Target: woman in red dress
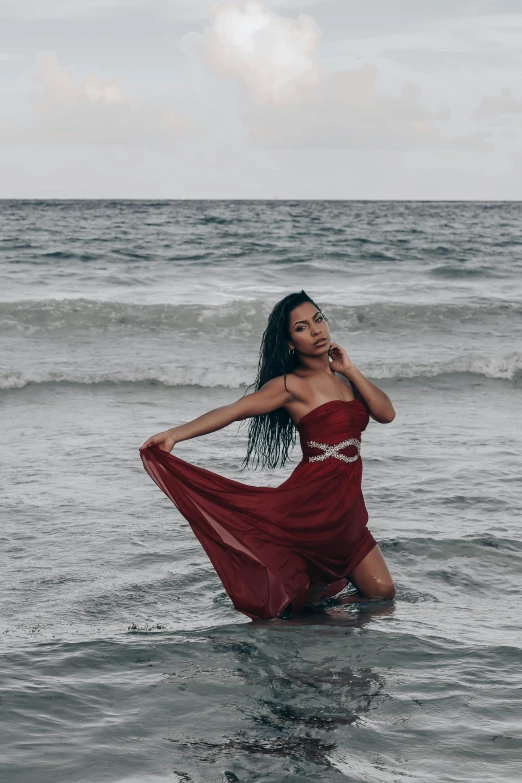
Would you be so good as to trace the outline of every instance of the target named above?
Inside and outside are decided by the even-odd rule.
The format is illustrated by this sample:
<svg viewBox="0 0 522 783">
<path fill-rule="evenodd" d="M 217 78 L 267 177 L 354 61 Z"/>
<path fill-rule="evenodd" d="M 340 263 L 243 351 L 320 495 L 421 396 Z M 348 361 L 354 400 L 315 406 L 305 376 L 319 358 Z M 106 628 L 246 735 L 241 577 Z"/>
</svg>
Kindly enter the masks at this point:
<svg viewBox="0 0 522 783">
<path fill-rule="evenodd" d="M 390 398 L 363 375 L 339 345 L 331 342 L 327 318 L 304 291 L 288 295 L 274 307 L 263 336 L 255 391 L 228 405 L 218 407 L 185 424 L 154 435 L 144 443 L 139 452 L 146 471 L 186 518 L 212 563 L 236 609 L 253 619 L 279 617 L 283 612 L 296 611 L 340 592 L 350 582 L 357 589 L 348 600 L 393 599 L 396 589 L 377 543 L 367 527 L 368 515 L 362 493 L 361 435 L 370 418 L 382 423 L 392 422 L 395 414 Z M 176 443 L 212 432 L 244 419 L 250 419 L 248 445 L 244 466 L 253 458 L 254 466 L 273 468 L 284 465 L 298 430 L 303 457 L 289 478 L 277 487 L 257 487 L 241 483 L 191 464 L 170 453 Z"/>
</svg>

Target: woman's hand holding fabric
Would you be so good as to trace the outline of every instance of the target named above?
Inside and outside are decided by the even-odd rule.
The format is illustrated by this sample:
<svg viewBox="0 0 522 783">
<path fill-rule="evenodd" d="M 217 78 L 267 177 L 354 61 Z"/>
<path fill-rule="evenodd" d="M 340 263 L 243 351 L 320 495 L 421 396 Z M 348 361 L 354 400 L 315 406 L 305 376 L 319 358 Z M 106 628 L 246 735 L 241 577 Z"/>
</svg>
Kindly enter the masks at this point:
<svg viewBox="0 0 522 783">
<path fill-rule="evenodd" d="M 141 446 L 140 451 L 150 446 L 159 446 L 163 451 L 171 452 L 176 442 L 176 440 L 171 429 L 170 429 L 152 436 Z"/>
</svg>

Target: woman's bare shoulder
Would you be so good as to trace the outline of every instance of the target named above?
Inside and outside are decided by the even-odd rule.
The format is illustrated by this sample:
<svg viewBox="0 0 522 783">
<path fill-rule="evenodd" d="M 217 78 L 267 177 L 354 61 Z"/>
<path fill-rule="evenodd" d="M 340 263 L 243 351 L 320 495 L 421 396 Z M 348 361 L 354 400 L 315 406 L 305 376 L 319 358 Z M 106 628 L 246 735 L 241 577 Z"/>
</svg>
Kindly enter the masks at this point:
<svg viewBox="0 0 522 783">
<path fill-rule="evenodd" d="M 293 372 L 285 373 L 283 377 L 286 390 L 290 393 L 293 399 L 301 400 L 303 396 L 303 393 L 306 393 L 306 380 Z"/>
</svg>

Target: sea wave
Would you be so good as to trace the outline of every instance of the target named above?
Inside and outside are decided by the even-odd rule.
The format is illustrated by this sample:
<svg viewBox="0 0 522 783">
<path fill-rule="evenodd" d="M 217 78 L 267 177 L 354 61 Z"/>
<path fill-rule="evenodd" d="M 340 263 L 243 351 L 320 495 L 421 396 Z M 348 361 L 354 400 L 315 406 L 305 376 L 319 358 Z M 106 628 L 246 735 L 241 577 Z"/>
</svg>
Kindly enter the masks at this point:
<svg viewBox="0 0 522 783">
<path fill-rule="evenodd" d="M 223 366 L 214 370 L 203 368 L 185 367 L 155 372 L 129 369 L 115 370 L 107 372 L 100 372 L 69 368 L 61 370 L 43 369 L 36 371 L 15 371 L 0 373 L 0 390 L 20 389 L 30 385 L 65 384 L 90 386 L 127 384 L 162 385 L 169 387 L 209 387 L 240 388 L 252 383 L 255 373 Z"/>
<path fill-rule="evenodd" d="M 513 381 L 522 380 L 522 354 L 518 352 L 513 352 L 507 355 L 498 357 L 484 357 L 474 356 L 458 357 L 445 361 L 440 361 L 429 363 L 415 363 L 375 364 L 368 368 L 368 375 L 373 378 L 394 380 L 422 378 L 432 378 L 447 375 L 460 375 L 465 374 L 481 376 L 486 378 Z"/>
<path fill-rule="evenodd" d="M 487 278 L 501 278 L 510 276 L 508 271 L 503 272 L 490 266 L 483 265 L 475 267 L 459 266 L 449 264 L 432 268 L 429 273 L 431 276 L 450 279 L 454 279 Z"/>
<path fill-rule="evenodd" d="M 240 388 L 251 384 L 255 376 L 254 365 L 241 368 L 228 365 L 223 365 L 211 370 L 205 367 L 180 366 L 157 372 L 140 369 L 117 369 L 107 372 L 68 368 L 60 369 L 46 368 L 28 371 L 8 371 L 0 374 L 0 390 L 20 389 L 30 385 L 51 384 L 97 385 L 134 384 L 164 385 L 169 387 Z M 515 352 L 509 355 L 497 358 L 485 357 L 474 357 L 456 358 L 445 362 L 421 363 L 396 363 L 388 365 L 381 363 L 370 364 L 364 369 L 370 379 L 395 381 L 469 375 L 509 382 L 522 380 L 522 354 Z"/>
<path fill-rule="evenodd" d="M 240 329 L 242 335 L 261 335 L 273 304 L 264 299 L 234 300 L 221 305 L 160 303 L 146 304 L 81 298 L 69 299 L 24 300 L 0 303 L 0 328 L 4 331 L 13 331 L 31 334 L 38 332 L 132 330 L 156 332 L 172 329 L 190 334 L 214 334 L 217 329 L 236 333 Z M 522 302 L 507 300 L 475 300 L 468 303 L 409 304 L 404 302 L 378 302 L 361 305 L 347 305 L 319 303 L 334 328 L 368 332 L 377 331 L 437 329 L 450 332 L 463 325 L 470 324 L 479 326 L 501 323 L 507 326 L 522 324 Z"/>
</svg>

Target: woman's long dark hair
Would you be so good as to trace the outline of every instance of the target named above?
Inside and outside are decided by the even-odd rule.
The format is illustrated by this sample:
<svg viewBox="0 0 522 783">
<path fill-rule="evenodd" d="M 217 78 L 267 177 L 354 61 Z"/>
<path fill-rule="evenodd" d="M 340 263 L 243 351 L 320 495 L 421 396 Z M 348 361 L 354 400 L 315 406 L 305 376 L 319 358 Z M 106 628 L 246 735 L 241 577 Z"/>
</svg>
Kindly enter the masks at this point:
<svg viewBox="0 0 522 783">
<path fill-rule="evenodd" d="M 319 310 L 319 306 L 302 290 L 298 293 L 289 294 L 275 305 L 269 317 L 267 326 L 262 337 L 257 375 L 255 381 L 247 389 L 259 390 L 265 383 L 273 378 L 293 371 L 298 363 L 295 353 L 289 354 L 288 342 L 290 338 L 289 321 L 291 311 L 305 302 L 310 302 Z M 250 419 L 247 452 L 241 468 L 246 467 L 254 454 L 253 467 L 257 468 L 261 461 L 261 468 L 275 469 L 279 465 L 284 466 L 288 458 L 289 449 L 296 441 L 294 424 L 285 408 L 279 408 L 268 413 L 255 416 Z"/>
</svg>

